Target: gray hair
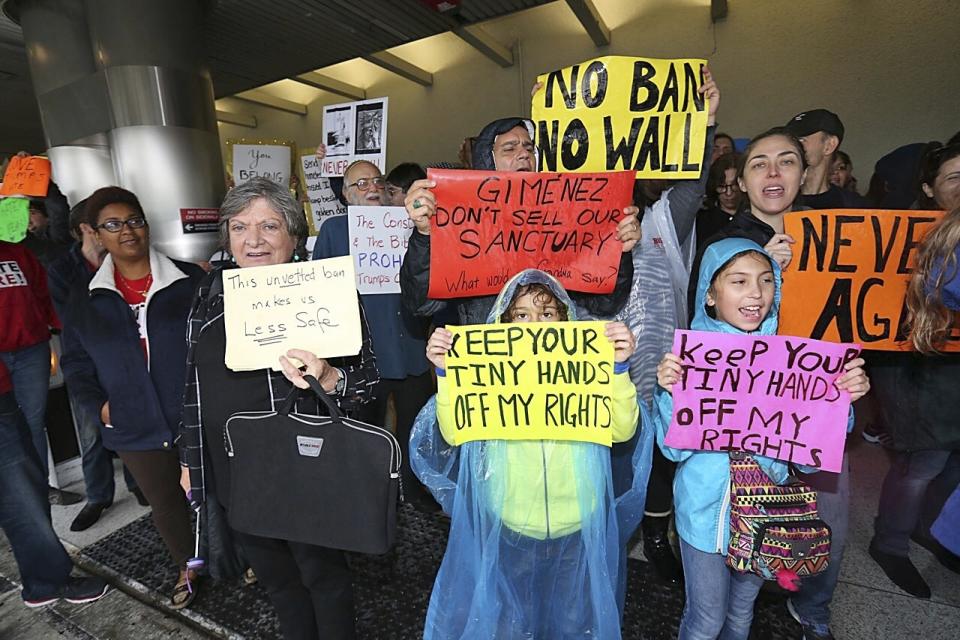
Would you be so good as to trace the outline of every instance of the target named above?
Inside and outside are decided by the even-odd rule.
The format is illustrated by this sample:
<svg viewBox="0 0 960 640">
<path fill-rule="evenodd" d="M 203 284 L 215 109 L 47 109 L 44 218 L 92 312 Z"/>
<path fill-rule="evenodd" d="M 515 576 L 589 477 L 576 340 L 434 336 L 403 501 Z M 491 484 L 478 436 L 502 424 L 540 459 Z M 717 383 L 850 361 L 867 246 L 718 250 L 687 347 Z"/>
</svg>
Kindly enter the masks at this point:
<svg viewBox="0 0 960 640">
<path fill-rule="evenodd" d="M 307 223 L 302 207 L 286 188 L 269 179 L 262 177 L 256 177 L 229 190 L 221 206 L 218 225 L 220 243 L 224 250 L 229 254 L 229 221 L 234 217 L 246 211 L 256 199 L 264 199 L 270 207 L 284 219 L 287 232 L 296 239 L 295 253 L 302 258 L 306 258 L 306 239 L 309 232 Z"/>
</svg>

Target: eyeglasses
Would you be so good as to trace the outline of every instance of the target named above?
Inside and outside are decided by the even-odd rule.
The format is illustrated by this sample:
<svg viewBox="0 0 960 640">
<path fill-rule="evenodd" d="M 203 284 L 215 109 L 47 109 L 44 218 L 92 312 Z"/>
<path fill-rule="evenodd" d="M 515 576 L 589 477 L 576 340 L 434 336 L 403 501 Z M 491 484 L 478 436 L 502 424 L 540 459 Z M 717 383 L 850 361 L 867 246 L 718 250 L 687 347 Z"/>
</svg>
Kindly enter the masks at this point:
<svg viewBox="0 0 960 640">
<path fill-rule="evenodd" d="M 736 187 L 737 187 L 736 183 L 731 183 L 727 184 L 723 184 L 717 185 L 716 190 L 719 193 L 730 193 L 734 192 Z"/>
<path fill-rule="evenodd" d="M 143 228 L 148 224 L 144 216 L 138 216 L 122 220 L 110 219 L 101 224 L 94 226 L 95 230 L 103 229 L 111 233 L 119 233 L 125 224 L 127 226 L 131 229 L 138 229 Z"/>
<path fill-rule="evenodd" d="M 391 197 L 396 197 L 396 196 L 405 194 L 407 192 L 403 188 L 393 185 L 387 185 L 386 190 L 387 194 Z"/>
<path fill-rule="evenodd" d="M 356 187 L 359 191 L 364 192 L 368 191 L 372 187 L 376 189 L 381 190 L 386 187 L 386 180 L 382 177 L 376 177 L 374 178 L 362 178 L 353 183 L 347 185 L 347 187 Z"/>
</svg>

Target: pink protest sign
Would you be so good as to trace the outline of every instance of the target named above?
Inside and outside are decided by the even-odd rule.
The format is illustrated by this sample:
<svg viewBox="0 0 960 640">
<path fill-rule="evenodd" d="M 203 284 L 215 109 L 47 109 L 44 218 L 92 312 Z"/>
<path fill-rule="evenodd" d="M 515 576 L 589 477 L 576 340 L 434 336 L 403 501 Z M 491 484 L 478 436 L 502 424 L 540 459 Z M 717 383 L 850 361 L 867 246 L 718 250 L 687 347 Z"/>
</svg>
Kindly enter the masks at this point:
<svg viewBox="0 0 960 640">
<path fill-rule="evenodd" d="M 684 376 L 673 388 L 673 417 L 664 443 L 674 448 L 713 451 L 741 450 L 834 472 L 840 472 L 850 406 L 849 393 L 836 388 L 834 382 L 843 372 L 843 365 L 859 354 L 860 346 L 787 336 L 760 336 L 677 330 L 672 351 L 684 362 Z"/>
</svg>

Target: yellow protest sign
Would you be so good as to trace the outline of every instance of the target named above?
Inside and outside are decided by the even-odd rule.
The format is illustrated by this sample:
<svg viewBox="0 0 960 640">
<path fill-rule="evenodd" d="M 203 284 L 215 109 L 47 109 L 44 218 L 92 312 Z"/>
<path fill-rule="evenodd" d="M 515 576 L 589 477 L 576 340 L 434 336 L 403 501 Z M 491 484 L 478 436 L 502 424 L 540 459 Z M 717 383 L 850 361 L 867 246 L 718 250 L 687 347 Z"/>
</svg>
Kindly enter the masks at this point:
<svg viewBox="0 0 960 640">
<path fill-rule="evenodd" d="M 611 394 L 614 362 L 613 347 L 604 334 L 605 322 L 519 323 L 447 327 L 454 335 L 453 347 L 446 356 L 446 376 L 454 418 L 455 444 L 487 439 L 584 441 L 610 446 L 612 442 Z"/>
<path fill-rule="evenodd" d="M 353 262 L 350 256 L 324 260 L 227 270 L 223 274 L 226 350 L 225 365 L 233 371 L 247 371 L 265 368 L 280 369 L 279 357 L 291 349 L 304 349 L 324 358 L 354 355 L 360 352 L 362 336 Z"/>
<path fill-rule="evenodd" d="M 701 175 L 709 103 L 697 92 L 703 83 L 702 70 L 707 61 L 700 59 L 652 59 L 615 56 L 605 56 L 538 76 L 537 80 L 544 86 L 533 95 L 532 118 L 536 125 L 536 143 L 539 155 L 539 171 L 595 172 L 635 169 L 637 178 L 695 179 Z"/>
</svg>

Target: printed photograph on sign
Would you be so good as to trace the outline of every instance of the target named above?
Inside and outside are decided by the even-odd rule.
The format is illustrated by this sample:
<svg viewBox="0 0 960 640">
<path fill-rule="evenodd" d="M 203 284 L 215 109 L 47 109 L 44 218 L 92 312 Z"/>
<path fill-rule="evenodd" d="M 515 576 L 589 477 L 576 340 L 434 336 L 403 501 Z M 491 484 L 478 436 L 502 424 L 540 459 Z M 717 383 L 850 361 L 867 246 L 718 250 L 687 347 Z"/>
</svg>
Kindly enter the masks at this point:
<svg viewBox="0 0 960 640">
<path fill-rule="evenodd" d="M 320 163 L 320 176 L 325 177 L 342 176 L 347 168 L 352 162 L 361 159 L 369 161 L 385 172 L 388 125 L 388 97 L 324 106 L 322 139 L 326 146 L 326 155 Z"/>
<path fill-rule="evenodd" d="M 223 277 L 226 342 L 225 365 L 233 371 L 246 371 L 266 368 L 280 370 L 279 357 L 291 349 L 304 349 L 324 358 L 354 355 L 359 353 L 361 345 L 361 325 L 352 258 L 345 256 L 329 259 L 231 270 L 225 271 Z"/>
<path fill-rule="evenodd" d="M 358 106 L 356 116 L 357 129 L 356 142 L 356 153 L 361 154 L 381 153 L 382 141 L 384 108 L 382 103 L 373 103 Z"/>
<path fill-rule="evenodd" d="M 585 172 L 633 170 L 637 178 L 696 179 L 701 175 L 709 105 L 699 91 L 703 83 L 702 70 L 707 61 L 700 59 L 665 60 L 614 56 L 605 56 L 538 76 L 537 81 L 543 85 L 533 96 L 532 117 L 535 123 L 539 167 L 540 171 Z"/>
<path fill-rule="evenodd" d="M 779 331 L 783 333 L 836 342 L 857 342 L 872 350 L 900 351 L 913 349 L 907 338 L 906 292 L 922 239 L 945 216 L 943 211 L 849 209 L 845 210 L 818 210 L 787 213 L 784 218 L 785 232 L 794 237 L 793 259 L 784 278 Z M 955 331 L 955 339 L 948 341 L 943 350 L 960 351 L 960 331 Z"/>
<path fill-rule="evenodd" d="M 326 155 L 332 157 L 352 154 L 353 149 L 353 132 L 354 128 L 352 107 L 334 107 L 325 111 L 323 120 L 327 153 Z"/>
<path fill-rule="evenodd" d="M 348 225 L 350 253 L 354 260 L 359 294 L 400 294 L 399 272 L 414 225 L 403 207 L 350 206 L 348 210 Z"/>
<path fill-rule="evenodd" d="M 837 388 L 834 383 L 844 372 L 844 365 L 859 355 L 860 345 L 841 344 L 787 336 L 768 336 L 677 330 L 672 350 L 681 360 L 684 374 L 672 390 L 673 415 L 664 443 L 672 448 L 711 451 L 738 450 L 834 472 L 840 472 L 850 415 L 850 394 Z"/>
</svg>

